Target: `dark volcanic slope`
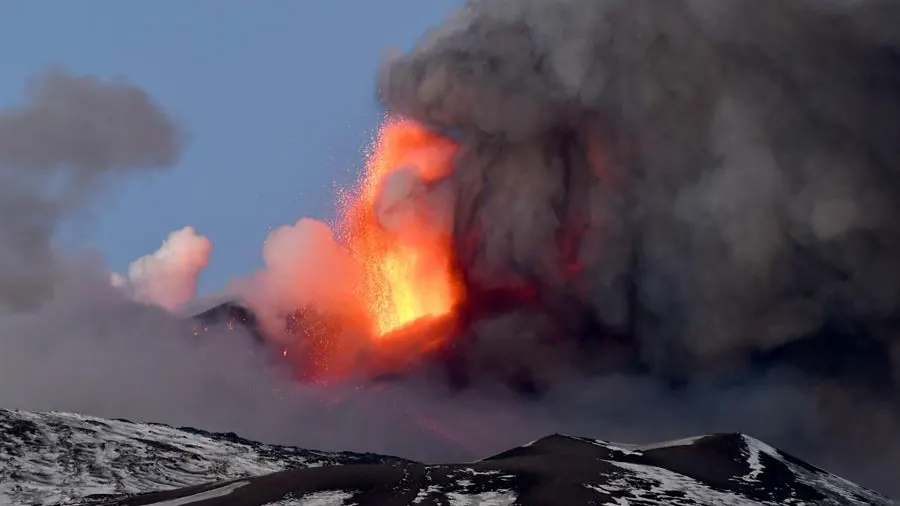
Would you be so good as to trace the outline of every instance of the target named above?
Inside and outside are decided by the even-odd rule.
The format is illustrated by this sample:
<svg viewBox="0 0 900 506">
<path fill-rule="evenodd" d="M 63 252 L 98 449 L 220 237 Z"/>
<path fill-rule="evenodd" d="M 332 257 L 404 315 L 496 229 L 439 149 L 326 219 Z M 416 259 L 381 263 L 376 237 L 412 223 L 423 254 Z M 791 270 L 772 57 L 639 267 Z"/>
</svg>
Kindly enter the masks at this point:
<svg viewBox="0 0 900 506">
<path fill-rule="evenodd" d="M 166 502 L 180 497 L 187 505 L 204 499 L 203 506 L 307 505 L 311 506 L 336 505 L 489 505 L 493 506 L 522 505 L 717 505 L 891 505 L 887 499 L 799 461 L 749 437 L 729 433 L 647 447 L 629 447 L 585 439 L 556 435 L 472 464 L 426 466 L 414 464 L 355 465 L 286 471 L 263 477 L 134 498 L 109 504 L 128 505 L 175 504 Z"/>
<path fill-rule="evenodd" d="M 367 454 L 321 452 L 261 444 L 225 434 L 61 413 L 36 413 L 0 410 L 0 505 L 49 505 L 68 504 L 122 506 L 246 506 L 489 505 L 676 505 L 891 505 L 888 499 L 800 461 L 750 437 L 738 434 L 713 435 L 653 445 L 633 446 L 560 435 L 551 436 L 474 463 L 443 465 L 426 465 L 390 457 Z"/>
<path fill-rule="evenodd" d="M 470 464 L 426 465 L 406 461 L 357 456 L 330 460 L 343 465 L 298 468 L 250 478 L 235 479 L 169 491 L 91 501 L 85 504 L 179 506 L 195 504 L 199 506 L 305 506 L 476 505 L 504 506 L 509 505 L 678 505 L 890 505 L 892 501 L 798 460 L 752 438 L 738 434 L 720 434 L 652 445 L 634 446 L 560 435 L 555 435 Z M 299 464 L 309 466 L 305 456 Z"/>
<path fill-rule="evenodd" d="M 400 459 L 369 454 L 319 452 L 292 447 L 268 445 L 242 439 L 233 434 L 217 434 L 188 428 L 178 429 L 163 425 L 104 419 L 68 413 L 40 413 L 0 410 L 0 506 L 21 505 L 81 504 L 86 497 L 96 499 L 170 489 L 244 477 L 262 475 L 288 469 L 346 464 L 408 462 Z"/>
</svg>

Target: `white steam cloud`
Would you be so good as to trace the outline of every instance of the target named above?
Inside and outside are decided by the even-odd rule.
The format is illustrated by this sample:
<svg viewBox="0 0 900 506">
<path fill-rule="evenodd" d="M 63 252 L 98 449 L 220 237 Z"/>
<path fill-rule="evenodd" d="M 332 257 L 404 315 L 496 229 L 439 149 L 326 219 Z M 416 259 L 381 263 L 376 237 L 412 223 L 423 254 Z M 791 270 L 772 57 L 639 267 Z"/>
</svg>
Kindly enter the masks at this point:
<svg viewBox="0 0 900 506">
<path fill-rule="evenodd" d="M 280 318 L 302 307 L 314 306 L 334 314 L 340 314 L 352 310 L 355 298 L 353 290 L 359 275 L 358 268 L 346 249 L 338 243 L 331 228 L 324 222 L 311 219 L 301 219 L 293 225 L 277 228 L 267 236 L 263 249 L 264 268 L 245 278 L 235 280 L 228 291 L 250 306 L 262 320 L 262 324 L 271 331 L 272 336 L 278 336 L 284 321 Z"/>
<path fill-rule="evenodd" d="M 127 290 L 137 300 L 154 304 L 171 311 L 175 311 L 196 296 L 198 278 L 203 269 L 208 265 L 213 246 L 210 240 L 196 232 L 193 227 L 187 226 L 170 234 L 157 251 L 133 261 L 129 266 L 127 279 L 117 274 L 112 275 L 113 285 Z"/>
</svg>

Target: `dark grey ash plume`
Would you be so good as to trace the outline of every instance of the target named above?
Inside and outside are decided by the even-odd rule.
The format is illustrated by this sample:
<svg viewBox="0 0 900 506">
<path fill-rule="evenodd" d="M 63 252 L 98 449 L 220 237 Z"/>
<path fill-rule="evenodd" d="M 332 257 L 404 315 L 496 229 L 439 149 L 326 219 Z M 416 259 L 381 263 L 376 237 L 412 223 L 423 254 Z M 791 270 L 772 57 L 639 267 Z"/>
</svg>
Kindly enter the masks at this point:
<svg viewBox="0 0 900 506">
<path fill-rule="evenodd" d="M 540 328 L 557 329 L 581 342 L 589 334 L 611 334 L 635 349 L 640 364 L 661 377 L 688 383 L 732 373 L 769 354 L 789 354 L 801 365 L 821 353 L 838 356 L 841 367 L 865 369 L 864 374 L 900 377 L 900 80 L 900 4 L 889 0 L 829 1 L 673 0 L 471 0 L 406 54 L 392 56 L 383 64 L 378 90 L 388 112 L 413 118 L 463 142 L 450 183 L 454 186 L 453 230 L 458 260 L 470 286 L 477 291 L 518 283 L 537 287 L 543 314 L 527 310 L 475 325 L 472 355 L 511 370 L 523 365 L 549 381 L 585 356 L 578 342 L 565 351 Z M 805 391 L 817 420 L 836 434 L 857 434 L 859 416 L 895 441 L 897 393 L 888 385 L 887 401 L 853 400 L 860 387 L 847 381 L 816 381 Z M 774 413 L 765 427 L 785 435 L 795 421 Z M 864 357 L 813 343 L 832 343 L 824 335 L 834 336 L 845 348 L 875 350 Z M 865 445 L 893 470 L 900 452 Z M 825 432 L 810 429 L 811 447 L 824 454 Z M 826 366 L 825 376 L 840 375 Z"/>
<path fill-rule="evenodd" d="M 612 327 L 630 328 L 649 364 L 674 371 L 704 362 L 771 348 L 816 331 L 827 324 L 861 324 L 884 340 L 892 339 L 891 322 L 900 312 L 900 231 L 897 168 L 900 163 L 900 31 L 884 19 L 899 19 L 892 2 L 796 2 L 607 0 L 593 2 L 475 0 L 429 34 L 411 53 L 388 60 L 381 75 L 381 94 L 388 109 L 459 136 L 465 144 L 453 177 L 457 195 L 454 227 L 464 268 L 478 286 L 506 282 L 511 277 L 584 293 L 594 313 Z M 566 276 L 567 261 L 579 264 L 581 275 Z M 577 246 L 568 251 L 560 244 L 570 236 Z"/>
</svg>

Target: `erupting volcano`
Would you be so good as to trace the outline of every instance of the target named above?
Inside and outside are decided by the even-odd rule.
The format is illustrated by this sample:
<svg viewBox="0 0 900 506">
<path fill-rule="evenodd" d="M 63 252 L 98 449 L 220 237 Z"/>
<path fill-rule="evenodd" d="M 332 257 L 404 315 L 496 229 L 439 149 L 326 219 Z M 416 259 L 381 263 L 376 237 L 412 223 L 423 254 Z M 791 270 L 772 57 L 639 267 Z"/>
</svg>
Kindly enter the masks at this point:
<svg viewBox="0 0 900 506">
<path fill-rule="evenodd" d="M 415 199 L 421 196 L 427 186 L 436 184 L 452 171 L 452 160 L 457 148 L 453 142 L 430 132 L 409 120 L 391 118 L 384 123 L 369 154 L 364 173 L 356 192 L 343 194 L 343 207 L 339 230 L 352 256 L 363 272 L 358 293 L 371 324 L 372 335 L 380 338 L 422 318 L 445 316 L 451 312 L 461 296 L 459 284 L 453 272 L 449 230 L 440 222 L 440 216 L 423 213 L 423 207 L 416 205 Z"/>
<path fill-rule="evenodd" d="M 449 219 L 452 203 L 440 198 L 451 196 L 444 188 L 458 150 L 456 143 L 408 119 L 388 116 L 383 123 L 368 150 L 362 175 L 353 188 L 341 190 L 338 195 L 338 220 L 332 227 L 337 238 L 332 254 L 343 256 L 342 269 L 353 272 L 344 278 L 346 292 L 337 309 L 313 297 L 289 316 L 290 333 L 297 335 L 296 351 L 283 350 L 281 354 L 295 364 L 301 377 L 308 380 L 340 380 L 355 374 L 380 375 L 397 373 L 447 341 L 454 333 L 456 311 L 463 298 L 464 289 L 455 268 Z M 309 262 L 305 269 L 315 270 L 328 269 L 318 262 Z"/>
<path fill-rule="evenodd" d="M 896 375 L 896 315 L 900 309 L 900 270 L 894 261 L 900 231 L 893 217 L 898 194 L 891 178 L 899 159 L 892 133 L 898 107 L 894 53 L 884 50 L 886 27 L 871 25 L 888 3 L 839 13 L 807 3 L 744 13 L 742 2 L 708 12 L 697 2 L 517 2 L 482 0 L 467 3 L 446 23 L 411 48 L 384 61 L 378 76 L 378 97 L 387 116 L 376 137 L 356 187 L 340 192 L 337 223 L 299 226 L 315 237 L 278 258 L 290 258 L 305 271 L 291 284 L 304 294 L 277 307 L 280 315 L 302 308 L 296 325 L 305 335 L 297 357 L 313 357 L 314 368 L 341 377 L 372 370 L 402 372 L 410 365 L 435 364 L 462 386 L 494 380 L 546 391 L 583 377 L 642 371 L 669 384 L 686 385 L 707 376 L 742 374 L 772 357 L 807 355 L 798 349 L 822 336 L 848 343 L 866 342 L 880 365 L 864 368 L 882 385 Z M 736 34 L 720 32 L 721 26 L 738 19 Z M 272 306 L 258 302 L 252 309 L 265 313 Z M 337 289 L 341 298 L 321 296 Z"/>
</svg>

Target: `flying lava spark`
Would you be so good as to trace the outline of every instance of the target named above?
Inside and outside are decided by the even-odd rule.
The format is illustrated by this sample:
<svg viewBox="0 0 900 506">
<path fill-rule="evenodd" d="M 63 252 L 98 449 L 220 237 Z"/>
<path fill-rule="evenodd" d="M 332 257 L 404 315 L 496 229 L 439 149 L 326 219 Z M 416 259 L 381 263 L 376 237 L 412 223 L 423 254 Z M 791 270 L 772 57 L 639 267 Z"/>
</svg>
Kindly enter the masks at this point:
<svg viewBox="0 0 900 506">
<path fill-rule="evenodd" d="M 444 229 L 429 216 L 423 215 L 422 207 L 414 201 L 422 192 L 422 186 L 435 184 L 452 170 L 452 159 L 458 147 L 453 141 L 433 133 L 413 121 L 389 117 L 383 124 L 368 154 L 364 172 L 355 191 L 342 194 L 341 216 L 338 228 L 343 240 L 363 272 L 357 294 L 370 321 L 372 335 L 379 339 L 423 318 L 443 316 L 451 312 L 461 297 L 461 289 L 453 271 L 449 231 Z"/>
</svg>

